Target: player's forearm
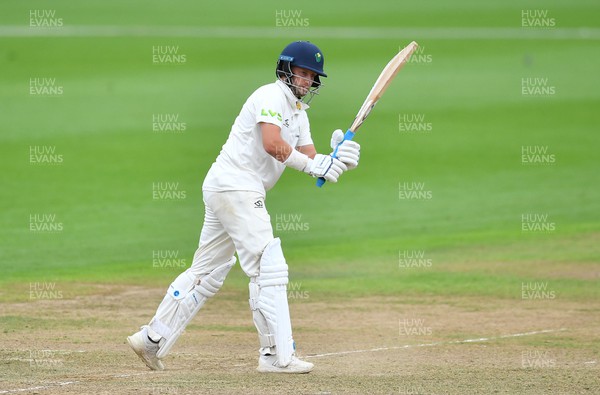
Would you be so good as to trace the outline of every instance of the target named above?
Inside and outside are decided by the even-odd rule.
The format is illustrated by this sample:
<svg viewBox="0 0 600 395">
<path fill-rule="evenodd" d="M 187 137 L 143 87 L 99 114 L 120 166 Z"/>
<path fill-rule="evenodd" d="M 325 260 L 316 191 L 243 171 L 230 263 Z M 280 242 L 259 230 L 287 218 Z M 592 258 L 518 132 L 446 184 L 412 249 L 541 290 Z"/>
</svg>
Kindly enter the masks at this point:
<svg viewBox="0 0 600 395">
<path fill-rule="evenodd" d="M 336 183 L 338 175 L 347 169 L 345 165 L 337 160 L 327 155 L 318 155 L 313 144 L 301 146 L 295 149 L 282 139 L 280 133 L 281 129 L 277 125 L 266 123 L 260 123 L 262 137 L 263 147 L 267 153 L 286 166 L 306 173 L 312 176 L 322 176 L 326 174 L 329 180 Z M 316 157 L 320 157 L 318 161 Z"/>
<path fill-rule="evenodd" d="M 267 123 L 259 123 L 262 134 L 262 139 L 263 147 L 267 153 L 282 163 L 284 163 L 294 149 L 285 141 L 281 137 L 281 130 L 279 126 Z"/>
<path fill-rule="evenodd" d="M 288 144 L 284 141 L 280 139 L 281 140 L 274 140 L 269 142 L 265 142 L 263 145 L 266 152 L 283 164 L 287 160 L 291 153 L 294 149 Z"/>
<path fill-rule="evenodd" d="M 265 146 L 265 150 L 276 159 L 288 167 L 305 172 L 309 169 L 313 159 L 299 149 L 295 149 L 282 140 L 279 143 L 273 142 L 269 145 Z"/>
</svg>

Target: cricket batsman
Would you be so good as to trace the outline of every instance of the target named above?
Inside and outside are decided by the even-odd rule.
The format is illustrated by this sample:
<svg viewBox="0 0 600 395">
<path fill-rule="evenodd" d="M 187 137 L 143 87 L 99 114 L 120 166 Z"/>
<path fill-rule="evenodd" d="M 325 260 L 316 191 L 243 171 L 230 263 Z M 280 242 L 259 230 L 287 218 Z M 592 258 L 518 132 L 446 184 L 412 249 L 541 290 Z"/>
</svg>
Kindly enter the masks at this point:
<svg viewBox="0 0 600 395">
<path fill-rule="evenodd" d="M 227 275 L 236 262 L 236 251 L 242 269 L 249 278 L 249 302 L 260 345 L 257 371 L 267 373 L 309 373 L 314 365 L 296 358 L 287 297 L 288 269 L 279 238 L 275 238 L 265 203 L 266 191 L 273 188 L 286 167 L 335 183 L 343 172 L 357 167 L 361 148 L 357 142 L 346 140 L 338 147 L 337 158 L 324 154 L 318 154 L 313 143 L 306 111 L 313 96 L 318 93 L 322 77 L 327 77 L 324 71 L 324 55 L 317 46 L 307 41 L 297 41 L 286 46 L 279 57 L 276 68 L 276 81 L 258 88 L 246 101 L 234 122 L 227 140 L 205 178 L 202 189 L 205 208 L 205 219 L 191 267 L 179 275 L 170 285 L 153 318 L 136 333 L 127 338 L 129 345 L 151 370 L 164 370 L 162 362 L 186 327 L 208 299 L 214 296 L 222 286 Z M 343 139 L 342 130 L 335 130 L 330 143 L 334 149 Z"/>
</svg>

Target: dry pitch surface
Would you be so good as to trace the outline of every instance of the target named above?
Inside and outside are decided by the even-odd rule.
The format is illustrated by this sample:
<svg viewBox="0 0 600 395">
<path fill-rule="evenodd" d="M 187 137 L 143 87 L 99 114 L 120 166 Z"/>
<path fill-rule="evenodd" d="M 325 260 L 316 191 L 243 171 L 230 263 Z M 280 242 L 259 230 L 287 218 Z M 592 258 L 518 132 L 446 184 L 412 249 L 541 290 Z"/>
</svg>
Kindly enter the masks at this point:
<svg viewBox="0 0 600 395">
<path fill-rule="evenodd" d="M 460 297 L 452 298 L 414 297 L 320 300 L 319 295 L 307 292 L 297 293 L 290 300 L 296 339 L 300 355 L 315 363 L 315 371 L 306 375 L 262 375 L 255 371 L 257 360 L 257 339 L 244 293 L 224 290 L 202 310 L 165 362 L 165 372 L 150 372 L 126 345 L 125 337 L 150 318 L 163 295 L 163 288 L 91 286 L 88 296 L 75 296 L 66 291 L 61 298 L 2 303 L 1 329 L 0 394 L 24 393 L 55 394 L 257 394 L 271 393 L 322 394 L 600 394 L 600 301 L 575 302 L 561 301 L 560 297 L 531 300 L 505 300 Z"/>
</svg>

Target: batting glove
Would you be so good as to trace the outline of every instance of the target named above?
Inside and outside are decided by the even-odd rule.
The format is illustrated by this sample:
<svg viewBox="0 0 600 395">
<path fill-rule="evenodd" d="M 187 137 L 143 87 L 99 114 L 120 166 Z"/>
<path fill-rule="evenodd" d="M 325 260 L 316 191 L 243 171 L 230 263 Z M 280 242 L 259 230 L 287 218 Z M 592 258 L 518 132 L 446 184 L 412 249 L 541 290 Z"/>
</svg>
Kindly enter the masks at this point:
<svg viewBox="0 0 600 395">
<path fill-rule="evenodd" d="M 336 155 L 337 158 L 347 166 L 348 170 L 351 170 L 357 167 L 359 162 L 360 156 L 360 144 L 354 141 L 350 140 L 344 140 L 344 133 L 339 128 L 333 132 L 330 145 L 332 149 L 338 148 Z"/>
<path fill-rule="evenodd" d="M 309 159 L 309 163 L 303 171 L 314 177 L 323 177 L 329 182 L 336 183 L 339 177 L 343 172 L 348 170 L 347 166 L 339 160 L 329 155 L 317 154 L 313 159 Z"/>
</svg>

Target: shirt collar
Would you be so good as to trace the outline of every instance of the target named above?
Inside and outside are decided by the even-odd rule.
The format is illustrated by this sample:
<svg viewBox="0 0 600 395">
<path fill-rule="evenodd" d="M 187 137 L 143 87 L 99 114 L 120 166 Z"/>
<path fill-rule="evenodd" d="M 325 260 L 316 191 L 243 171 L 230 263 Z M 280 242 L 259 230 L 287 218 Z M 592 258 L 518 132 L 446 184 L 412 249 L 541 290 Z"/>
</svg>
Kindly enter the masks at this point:
<svg viewBox="0 0 600 395">
<path fill-rule="evenodd" d="M 291 90 L 284 82 L 280 80 L 276 80 L 276 84 L 281 88 L 285 95 L 290 105 L 297 111 L 309 109 L 309 105 L 301 101 L 295 97 Z"/>
</svg>

